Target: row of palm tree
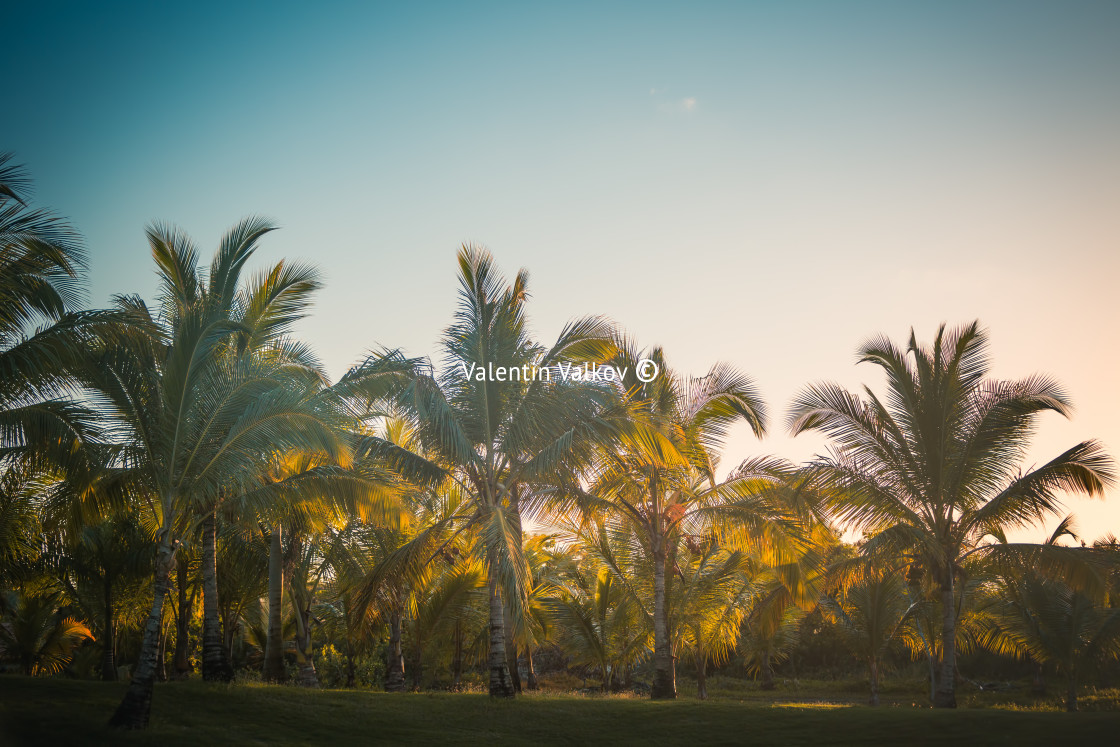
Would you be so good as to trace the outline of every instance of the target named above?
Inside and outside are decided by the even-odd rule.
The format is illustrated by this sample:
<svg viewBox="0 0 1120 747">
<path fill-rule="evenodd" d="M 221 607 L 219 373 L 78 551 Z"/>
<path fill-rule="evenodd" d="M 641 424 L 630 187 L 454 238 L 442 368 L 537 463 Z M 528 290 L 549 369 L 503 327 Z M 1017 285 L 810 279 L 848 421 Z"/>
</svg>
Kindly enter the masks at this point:
<svg viewBox="0 0 1120 747">
<path fill-rule="evenodd" d="M 417 686 L 434 650 L 449 652 L 457 680 L 471 661 L 485 661 L 490 695 L 511 698 L 521 689 L 520 659 L 534 686 L 533 652 L 546 642 L 558 645 L 610 689 L 648 666 L 653 698 L 675 698 L 677 658 L 691 651 L 702 697 L 708 668 L 741 653 L 768 683 L 802 615 L 818 607 L 846 630 L 868 663 L 874 704 L 883 652 L 900 641 L 930 662 L 934 705 L 954 707 L 962 619 L 978 644 L 1035 661 L 1058 661 L 1071 674 L 1113 656 L 1114 557 L 1108 549 L 1006 542 L 1005 533 L 1056 516 L 1065 492 L 1101 496 L 1113 480 L 1112 462 L 1098 442 L 1084 442 L 1027 473 L 1019 466 L 1039 413 L 1071 411 L 1068 398 L 1052 379 L 990 380 L 986 336 L 978 323 L 938 332 L 931 345 L 872 340 L 859 353 L 887 373 L 886 398 L 825 383 L 808 386 L 795 400 L 788 423 L 793 433 L 817 430 L 830 437 L 830 451 L 803 465 L 758 456 L 722 474 L 719 461 L 728 430 L 743 422 L 759 437 L 768 429 L 767 410 L 750 377 L 723 363 L 696 378 L 673 370 L 661 349 L 641 350 L 612 323 L 596 316 L 570 322 L 550 346 L 532 340 L 527 323 L 528 274 L 505 280 L 487 251 L 467 246 L 458 253 L 459 306 L 441 341 L 439 363 L 377 349 L 332 385 L 310 347 L 291 336 L 321 284 L 313 267 L 281 261 L 250 277 L 247 264 L 274 224 L 255 217 L 226 233 L 207 268 L 186 233 L 155 224 L 146 233 L 160 281 L 154 308 L 137 296 L 117 296 L 108 311 L 81 310 L 81 240 L 61 220 L 27 206 L 27 175 L 0 158 L 0 294 L 5 300 L 0 324 L 1 582 L 20 593 L 3 607 L 17 620 L 35 605 L 57 618 L 41 671 L 50 671 L 92 631 L 62 613 L 60 590 L 99 632 L 103 678 L 115 677 L 117 625 L 136 610 L 135 578 L 151 581 L 129 688 L 110 723 L 125 728 L 144 728 L 173 629 L 175 674 L 189 673 L 192 613 L 201 594 L 202 676 L 210 680 L 231 680 L 235 631 L 257 648 L 266 680 L 287 680 L 286 650 L 292 642 L 298 683 L 315 686 L 314 631 L 329 631 L 346 649 L 352 681 L 355 657 L 382 625 L 389 631 L 386 690 Z M 1096 642 L 1058 659 L 1014 622 L 1063 593 Z M 617 377 L 578 381 L 560 372 L 581 364 L 611 367 Z M 552 371 L 508 382 L 471 373 L 495 369 Z M 656 362 L 660 375 L 647 382 L 637 376 L 643 358 Z M 846 528 L 865 533 L 855 548 L 838 539 Z M 554 535 L 526 535 L 527 520 Z"/>
</svg>

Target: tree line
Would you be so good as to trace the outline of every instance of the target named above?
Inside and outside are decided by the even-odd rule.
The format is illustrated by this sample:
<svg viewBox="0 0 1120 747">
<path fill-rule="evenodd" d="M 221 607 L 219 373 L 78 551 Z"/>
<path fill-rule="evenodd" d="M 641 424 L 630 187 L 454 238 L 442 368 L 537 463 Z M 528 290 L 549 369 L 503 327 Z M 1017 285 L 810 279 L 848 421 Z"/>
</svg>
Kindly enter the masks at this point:
<svg viewBox="0 0 1120 747">
<path fill-rule="evenodd" d="M 292 334 L 322 285 L 314 266 L 284 261 L 252 271 L 252 254 L 275 225 L 250 217 L 227 232 L 206 266 L 190 236 L 174 226 L 153 223 L 146 232 L 159 283 L 155 300 L 118 294 L 106 310 L 82 307 L 86 256 L 80 237 L 63 219 L 30 204 L 30 179 L 9 153 L 0 161 L 0 657 L 25 675 L 85 672 L 111 681 L 125 671 L 131 682 L 110 723 L 131 729 L 147 725 L 156 680 L 201 674 L 208 681 L 254 676 L 316 688 L 329 668 L 340 685 L 376 684 L 392 691 L 422 688 L 438 672 L 453 689 L 480 675 L 494 698 L 537 687 L 540 659 L 593 679 L 602 690 L 647 686 L 652 698 L 676 698 L 678 661 L 686 661 L 704 698 L 708 670 L 735 659 L 768 685 L 810 616 L 831 628 L 865 667 L 875 705 L 884 664 L 900 650 L 928 666 L 931 701 L 955 708 L 960 655 L 983 649 L 1063 673 L 1073 711 L 1079 684 L 1120 655 L 1116 541 L 1074 542 L 1071 516 L 1040 543 L 1009 542 L 1007 534 L 1061 515 L 1063 494 L 1102 496 L 1115 479 L 1113 461 L 1096 440 L 1077 444 L 1039 467 L 1024 469 L 1023 458 L 1039 414 L 1070 414 L 1070 397 L 1049 377 L 1001 381 L 989 376 L 988 337 L 978 322 L 938 330 L 929 343 L 871 338 L 858 356 L 885 373 L 884 389 L 853 392 L 826 381 L 805 386 L 787 411 L 786 429 L 826 435 L 828 450 L 802 465 L 771 456 L 748 457 L 725 472 L 719 462 L 729 430 L 743 423 L 759 438 L 773 428 L 771 414 L 749 375 L 721 362 L 699 377 L 676 371 L 660 347 L 642 348 L 617 325 L 601 316 L 573 319 L 551 343 L 532 338 L 527 323 L 528 274 L 507 279 L 484 249 L 464 245 L 457 255 L 458 307 L 441 340 L 438 362 L 377 348 L 332 383 L 309 345 Z M 472 370 L 527 369 L 610 365 L 617 378 L 523 377 L 510 381 L 469 375 Z M 659 374 L 647 382 L 638 374 L 642 360 L 654 361 Z"/>
</svg>

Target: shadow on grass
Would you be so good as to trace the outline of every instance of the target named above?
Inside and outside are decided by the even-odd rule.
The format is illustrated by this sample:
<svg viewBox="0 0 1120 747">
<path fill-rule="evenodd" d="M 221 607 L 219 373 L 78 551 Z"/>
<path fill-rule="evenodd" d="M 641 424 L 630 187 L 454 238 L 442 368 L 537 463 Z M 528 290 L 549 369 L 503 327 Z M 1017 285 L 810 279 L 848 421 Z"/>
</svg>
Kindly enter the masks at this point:
<svg viewBox="0 0 1120 747">
<path fill-rule="evenodd" d="M 109 731 L 104 724 L 124 691 L 124 684 L 1 676 L 0 681 L 0 744 L 157 744 L 161 745 L 238 744 L 301 745 L 324 744 L 587 744 L 592 743 L 814 745 L 861 744 L 1052 744 L 1066 742 L 1112 744 L 1120 730 L 1120 713 L 1077 713 L 1014 712 L 994 709 L 950 712 L 898 707 L 874 709 L 841 703 L 696 701 L 687 698 L 672 702 L 551 695 L 492 702 L 485 694 L 390 694 L 362 691 L 308 691 L 290 687 L 255 685 L 208 685 L 197 681 L 157 685 L 151 728 L 138 734 Z"/>
</svg>

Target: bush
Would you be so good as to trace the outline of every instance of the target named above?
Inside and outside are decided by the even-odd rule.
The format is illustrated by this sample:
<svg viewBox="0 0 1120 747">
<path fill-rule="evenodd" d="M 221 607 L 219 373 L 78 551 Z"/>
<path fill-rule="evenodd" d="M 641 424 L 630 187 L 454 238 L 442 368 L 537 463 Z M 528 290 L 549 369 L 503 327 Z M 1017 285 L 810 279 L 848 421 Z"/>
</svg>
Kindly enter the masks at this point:
<svg viewBox="0 0 1120 747">
<path fill-rule="evenodd" d="M 315 662 L 319 681 L 324 687 L 333 688 L 347 687 L 349 662 L 345 654 L 330 644 L 319 649 L 319 655 Z M 373 687 L 380 688 L 383 684 L 385 672 L 385 663 L 378 657 L 367 654 L 354 656 L 354 687 Z"/>
</svg>

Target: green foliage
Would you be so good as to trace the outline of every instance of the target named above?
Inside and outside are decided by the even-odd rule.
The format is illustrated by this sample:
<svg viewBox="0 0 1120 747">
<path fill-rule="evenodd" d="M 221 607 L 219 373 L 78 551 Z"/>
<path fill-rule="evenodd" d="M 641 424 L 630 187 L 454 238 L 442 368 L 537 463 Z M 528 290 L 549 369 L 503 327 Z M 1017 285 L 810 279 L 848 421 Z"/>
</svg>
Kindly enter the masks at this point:
<svg viewBox="0 0 1120 747">
<path fill-rule="evenodd" d="M 26 675 L 56 674 L 62 671 L 72 659 L 75 649 L 84 641 L 93 637 L 89 628 L 77 619 L 64 613 L 59 604 L 62 595 L 42 593 L 23 595 L 10 592 L 5 595 L 3 606 L 4 614 L 0 621 L 0 645 L 5 655 L 18 659 L 22 670 Z"/>
<path fill-rule="evenodd" d="M 332 645 L 329 644 L 318 650 L 316 669 L 321 683 L 324 687 L 333 688 L 348 687 L 352 676 L 353 686 L 365 688 L 380 688 L 385 672 L 385 663 L 380 657 L 368 654 L 354 656 L 352 660 Z"/>
</svg>

